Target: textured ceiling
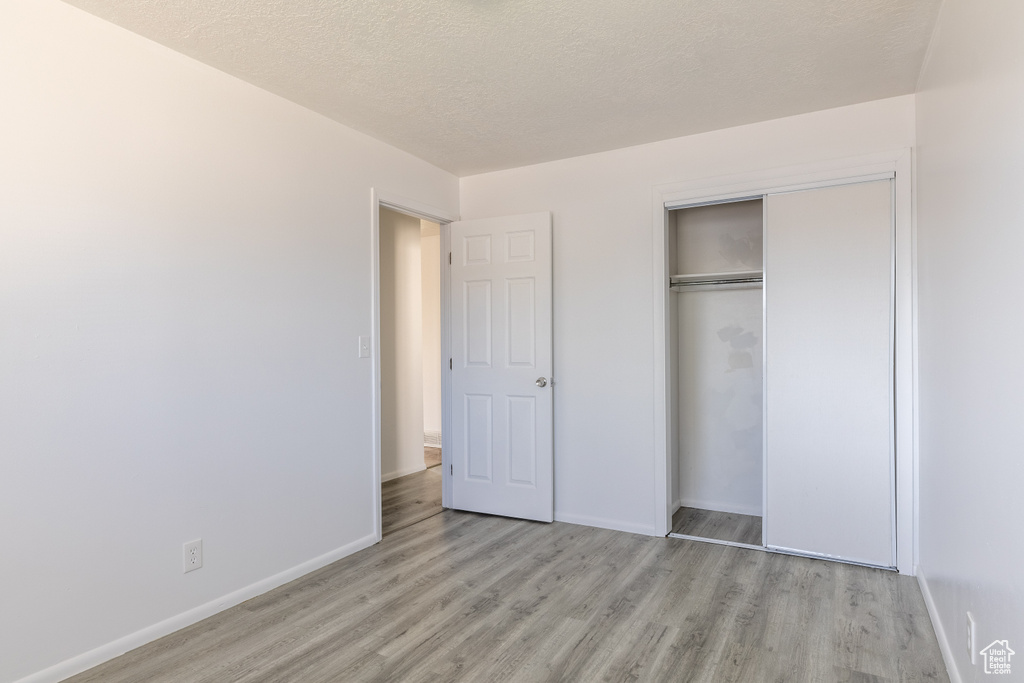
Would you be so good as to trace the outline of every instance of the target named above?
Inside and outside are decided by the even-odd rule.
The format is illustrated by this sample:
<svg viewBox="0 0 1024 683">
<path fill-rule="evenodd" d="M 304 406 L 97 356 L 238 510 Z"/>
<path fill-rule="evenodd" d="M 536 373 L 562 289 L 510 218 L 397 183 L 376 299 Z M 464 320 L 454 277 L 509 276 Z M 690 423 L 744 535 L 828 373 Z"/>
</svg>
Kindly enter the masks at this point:
<svg viewBox="0 0 1024 683">
<path fill-rule="evenodd" d="M 572 156 L 913 92 L 940 0 L 490 0 L 66 0 L 73 5 L 403 149 L 460 176 Z"/>
</svg>

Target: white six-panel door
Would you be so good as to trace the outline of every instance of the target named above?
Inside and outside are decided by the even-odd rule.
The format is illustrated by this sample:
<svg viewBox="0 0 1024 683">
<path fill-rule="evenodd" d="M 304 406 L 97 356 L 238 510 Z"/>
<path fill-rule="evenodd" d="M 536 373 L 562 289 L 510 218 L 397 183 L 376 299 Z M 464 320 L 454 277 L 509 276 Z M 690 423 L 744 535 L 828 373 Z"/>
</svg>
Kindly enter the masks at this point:
<svg viewBox="0 0 1024 683">
<path fill-rule="evenodd" d="M 549 522 L 553 520 L 553 440 L 551 238 L 551 214 L 542 213 L 451 223 L 452 426 L 451 451 L 453 508 Z"/>
<path fill-rule="evenodd" d="M 893 219 L 891 181 L 885 180 L 767 196 L 765 200 L 765 431 L 765 541 L 769 547 L 887 567 L 894 566 L 893 359 Z"/>
</svg>

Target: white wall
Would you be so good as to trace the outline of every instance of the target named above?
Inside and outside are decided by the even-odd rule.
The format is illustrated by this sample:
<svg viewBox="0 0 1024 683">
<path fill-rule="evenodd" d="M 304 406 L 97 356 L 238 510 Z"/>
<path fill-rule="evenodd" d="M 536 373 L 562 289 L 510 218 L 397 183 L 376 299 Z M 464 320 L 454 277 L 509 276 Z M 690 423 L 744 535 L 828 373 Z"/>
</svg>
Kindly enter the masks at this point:
<svg viewBox="0 0 1024 683">
<path fill-rule="evenodd" d="M 0 575 L 0 682 L 18 679 L 193 609 L 197 610 L 40 677 L 49 680 L 239 599 L 238 591 L 299 566 L 299 572 L 373 541 L 370 359 L 357 359 L 357 336 L 371 331 L 371 185 L 456 213 L 459 189 L 456 178 L 406 154 L 54 0 L 7 0 L 0 4 L 0 372 Z M 205 568 L 182 575 L 181 543 L 199 537 L 204 540 Z"/>
<path fill-rule="evenodd" d="M 463 219 L 552 210 L 554 219 L 555 439 L 555 504 L 557 519 L 648 533 L 654 532 L 653 392 L 652 187 L 659 184 L 853 156 L 910 147 L 914 144 L 914 97 L 905 96 L 587 156 L 464 178 L 460 182 Z"/>
<path fill-rule="evenodd" d="M 679 292 L 673 295 L 679 319 L 678 392 L 679 422 L 678 453 L 679 501 L 682 506 L 749 515 L 762 516 L 763 466 L 763 337 L 762 312 L 763 291 L 759 288 Z"/>
<path fill-rule="evenodd" d="M 986 681 L 981 662 L 970 664 L 966 643 L 966 611 L 976 617 L 979 649 L 996 639 L 1007 639 L 1018 654 L 1011 663 L 1018 678 L 1024 671 L 1024 455 L 1021 422 L 1024 363 L 1020 347 L 1024 334 L 1022 260 L 1024 252 L 1024 51 L 1021 47 L 1024 5 L 1017 0 L 945 0 L 918 95 L 918 205 L 920 422 L 920 518 L 919 569 L 933 601 L 940 632 L 962 681 Z"/>
<path fill-rule="evenodd" d="M 422 319 L 421 220 L 381 206 L 379 223 L 380 253 L 381 453 L 381 480 L 385 481 L 425 469 L 423 445 L 424 417 Z"/>
<path fill-rule="evenodd" d="M 440 299 L 441 293 L 440 228 L 438 224 L 422 220 L 421 260 L 422 284 L 422 342 L 424 430 L 435 438 L 439 447 L 442 428 L 442 387 Z"/>
</svg>

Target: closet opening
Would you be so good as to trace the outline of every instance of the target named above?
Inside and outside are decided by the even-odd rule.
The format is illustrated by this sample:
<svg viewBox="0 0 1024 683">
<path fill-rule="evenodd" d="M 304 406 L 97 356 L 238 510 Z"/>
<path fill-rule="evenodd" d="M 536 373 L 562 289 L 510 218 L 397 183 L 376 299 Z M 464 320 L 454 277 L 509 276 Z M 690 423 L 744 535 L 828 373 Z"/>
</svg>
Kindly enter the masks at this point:
<svg viewBox="0 0 1024 683">
<path fill-rule="evenodd" d="M 913 248 L 909 152 L 897 151 L 868 159 L 844 160 L 656 187 L 654 196 L 655 410 L 655 525 L 659 534 L 913 573 L 914 561 L 914 457 Z"/>
<path fill-rule="evenodd" d="M 757 198 L 676 209 L 668 212 L 669 307 L 669 364 L 670 474 L 673 515 L 670 536 L 763 548 L 764 472 L 764 386 L 763 199 Z"/>
</svg>

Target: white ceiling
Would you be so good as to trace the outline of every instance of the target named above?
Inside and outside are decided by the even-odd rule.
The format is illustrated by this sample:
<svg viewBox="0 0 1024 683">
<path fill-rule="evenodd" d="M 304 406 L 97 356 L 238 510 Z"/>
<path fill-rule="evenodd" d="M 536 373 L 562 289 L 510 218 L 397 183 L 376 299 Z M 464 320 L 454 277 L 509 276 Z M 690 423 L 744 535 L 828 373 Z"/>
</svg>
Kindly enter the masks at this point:
<svg viewBox="0 0 1024 683">
<path fill-rule="evenodd" d="M 589 153 L 913 92 L 940 0 L 442 0 L 66 0 L 76 6 L 414 154 L 460 176 Z"/>
</svg>

